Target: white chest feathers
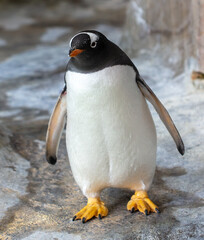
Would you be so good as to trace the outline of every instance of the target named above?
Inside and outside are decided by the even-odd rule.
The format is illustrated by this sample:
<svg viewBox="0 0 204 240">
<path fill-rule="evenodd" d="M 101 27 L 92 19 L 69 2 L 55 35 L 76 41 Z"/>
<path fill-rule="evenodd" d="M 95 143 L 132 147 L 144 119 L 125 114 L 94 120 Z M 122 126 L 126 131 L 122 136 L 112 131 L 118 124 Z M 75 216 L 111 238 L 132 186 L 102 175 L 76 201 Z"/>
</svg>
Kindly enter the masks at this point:
<svg viewBox="0 0 204 240">
<path fill-rule="evenodd" d="M 155 170 L 156 148 L 156 136 L 154 124 L 146 102 L 137 85 L 135 80 L 136 74 L 133 68 L 129 66 L 118 65 L 106 68 L 97 72 L 85 74 L 67 71 L 66 75 L 67 85 L 67 146 L 69 158 L 74 177 L 84 193 L 87 196 L 104 188 L 109 186 L 118 187 L 125 187 L 133 189 L 147 189 L 151 183 Z"/>
</svg>

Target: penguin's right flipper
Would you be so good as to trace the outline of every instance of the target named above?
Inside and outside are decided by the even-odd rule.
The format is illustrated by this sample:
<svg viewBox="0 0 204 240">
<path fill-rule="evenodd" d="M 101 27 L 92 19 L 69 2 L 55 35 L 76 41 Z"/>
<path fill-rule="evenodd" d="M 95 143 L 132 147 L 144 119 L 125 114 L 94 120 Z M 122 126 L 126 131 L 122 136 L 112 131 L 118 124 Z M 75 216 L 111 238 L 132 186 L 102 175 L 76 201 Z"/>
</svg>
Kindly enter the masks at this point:
<svg viewBox="0 0 204 240">
<path fill-rule="evenodd" d="M 60 140 L 65 124 L 66 114 L 67 109 L 66 106 L 66 88 L 64 88 L 64 89 L 60 95 L 56 104 L 53 111 L 49 121 L 46 138 L 46 158 L 48 162 L 49 163 L 53 165 L 56 163 L 57 159 L 57 153 Z"/>
<path fill-rule="evenodd" d="M 141 91 L 146 99 L 152 104 L 159 115 L 160 118 L 164 124 L 174 140 L 176 144 L 177 148 L 181 155 L 184 155 L 185 151 L 185 148 L 182 140 L 180 135 L 171 118 L 168 112 L 160 101 L 154 93 L 150 88 L 145 82 L 143 79 L 140 78 L 136 80 Z"/>
</svg>

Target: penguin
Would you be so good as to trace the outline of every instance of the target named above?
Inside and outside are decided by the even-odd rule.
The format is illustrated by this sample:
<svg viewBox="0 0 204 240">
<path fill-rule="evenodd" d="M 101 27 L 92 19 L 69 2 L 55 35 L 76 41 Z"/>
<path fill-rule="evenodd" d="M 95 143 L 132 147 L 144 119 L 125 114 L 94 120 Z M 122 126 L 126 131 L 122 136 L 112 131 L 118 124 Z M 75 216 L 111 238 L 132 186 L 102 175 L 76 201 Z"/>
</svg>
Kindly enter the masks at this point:
<svg viewBox="0 0 204 240">
<path fill-rule="evenodd" d="M 84 223 L 95 217 L 101 219 L 108 215 L 108 210 L 100 196 L 101 191 L 106 188 L 123 188 L 133 190 L 134 194 L 127 204 L 127 210 L 133 213 L 138 210 L 146 215 L 152 212 L 159 212 L 158 206 L 151 201 L 147 193 L 151 185 L 155 173 L 156 163 L 157 139 L 155 126 L 149 109 L 146 100 L 150 101 L 175 142 L 179 152 L 182 156 L 185 151 L 183 141 L 168 112 L 154 93 L 140 75 L 136 67 L 127 55 L 115 44 L 98 31 L 92 30 L 85 30 L 74 35 L 70 41 L 69 59 L 65 75 L 65 86 L 59 97 L 49 121 L 46 139 L 46 157 L 48 162 L 54 165 L 57 160 L 57 153 L 61 135 L 66 121 L 66 145 L 72 173 L 83 194 L 88 199 L 87 205 L 74 215 L 73 220 L 80 220 Z"/>
</svg>

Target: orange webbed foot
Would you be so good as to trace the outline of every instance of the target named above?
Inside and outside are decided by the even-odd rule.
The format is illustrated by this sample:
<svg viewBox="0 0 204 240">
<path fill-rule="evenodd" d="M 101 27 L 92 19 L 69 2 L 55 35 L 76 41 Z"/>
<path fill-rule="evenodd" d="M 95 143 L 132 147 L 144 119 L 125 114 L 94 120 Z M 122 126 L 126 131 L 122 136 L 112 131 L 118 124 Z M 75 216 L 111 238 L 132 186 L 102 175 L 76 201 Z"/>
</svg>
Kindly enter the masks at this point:
<svg viewBox="0 0 204 240">
<path fill-rule="evenodd" d="M 128 202 L 127 206 L 127 210 L 131 211 L 131 213 L 132 213 L 137 210 L 138 210 L 146 215 L 147 215 L 151 212 L 154 212 L 159 213 L 159 211 L 158 206 L 153 203 L 149 198 L 146 191 L 136 191 L 134 195 L 132 196 L 130 201 Z"/>
<path fill-rule="evenodd" d="M 108 212 L 108 210 L 104 203 L 104 202 L 101 201 L 100 198 L 89 198 L 88 201 L 87 205 L 83 208 L 74 216 L 73 221 L 80 219 L 82 220 L 82 223 L 84 223 L 93 218 L 94 217 L 98 217 L 100 220 L 103 217 L 107 216 Z"/>
</svg>

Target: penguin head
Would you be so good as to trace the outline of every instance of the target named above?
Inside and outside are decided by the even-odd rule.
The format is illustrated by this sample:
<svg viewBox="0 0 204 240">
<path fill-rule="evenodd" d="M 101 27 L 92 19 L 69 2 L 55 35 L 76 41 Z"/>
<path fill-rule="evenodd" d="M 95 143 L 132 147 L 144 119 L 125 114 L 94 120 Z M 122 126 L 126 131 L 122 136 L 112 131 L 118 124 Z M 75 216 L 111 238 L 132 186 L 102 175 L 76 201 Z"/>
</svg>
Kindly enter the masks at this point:
<svg viewBox="0 0 204 240">
<path fill-rule="evenodd" d="M 96 31 L 91 30 L 88 30 L 80 32 L 73 37 L 70 41 L 70 47 L 69 56 L 76 59 L 81 60 L 87 60 L 91 58 L 93 58 L 99 55 L 102 51 L 106 45 L 106 42 L 108 42 L 108 39 L 102 34 Z"/>
<path fill-rule="evenodd" d="M 122 50 L 115 44 L 109 40 L 101 33 L 97 31 L 93 30 L 84 30 L 73 36 L 73 37 L 70 41 L 70 49 L 69 53 L 70 59 L 67 66 L 67 70 L 84 73 L 88 73 L 98 71 L 107 67 L 115 65 L 129 65 L 133 66 L 132 62 Z"/>
<path fill-rule="evenodd" d="M 68 64 L 68 69 L 79 72 L 90 72 L 98 70 L 96 69 L 100 69 L 112 58 L 111 55 L 111 51 L 112 53 L 111 46 L 114 44 L 106 38 L 102 33 L 92 30 L 86 30 L 81 32 L 80 32 L 73 37 L 70 41 L 70 47 L 69 56 L 71 57 Z"/>
</svg>

